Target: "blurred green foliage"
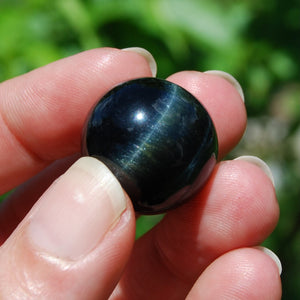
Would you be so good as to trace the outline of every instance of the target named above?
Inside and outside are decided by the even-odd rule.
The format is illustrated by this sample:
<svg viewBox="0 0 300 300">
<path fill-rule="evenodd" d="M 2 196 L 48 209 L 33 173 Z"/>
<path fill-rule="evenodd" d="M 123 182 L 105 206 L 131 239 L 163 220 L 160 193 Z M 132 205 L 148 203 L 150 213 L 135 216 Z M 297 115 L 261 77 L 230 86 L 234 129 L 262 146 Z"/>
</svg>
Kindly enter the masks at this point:
<svg viewBox="0 0 300 300">
<path fill-rule="evenodd" d="M 193 0 L 55 0 L 0 0 L 0 81 L 19 75 L 58 59 L 90 48 L 107 46 L 120 48 L 139 46 L 147 49 L 155 56 L 158 66 L 158 77 L 165 77 L 174 72 L 187 69 L 203 70 L 218 69 L 231 73 L 239 80 L 244 89 L 249 119 L 248 128 L 242 141 L 229 157 L 245 154 L 256 155 L 262 158 L 271 166 L 275 179 L 281 214 L 279 226 L 265 243 L 279 254 L 283 264 L 283 299 L 299 299 L 300 265 L 300 116 L 300 0 L 283 1 L 279 0 L 252 1 L 218 0 L 203 1 Z M 139 236 L 160 219 L 146 217 L 138 221 L 137 235 Z"/>
</svg>

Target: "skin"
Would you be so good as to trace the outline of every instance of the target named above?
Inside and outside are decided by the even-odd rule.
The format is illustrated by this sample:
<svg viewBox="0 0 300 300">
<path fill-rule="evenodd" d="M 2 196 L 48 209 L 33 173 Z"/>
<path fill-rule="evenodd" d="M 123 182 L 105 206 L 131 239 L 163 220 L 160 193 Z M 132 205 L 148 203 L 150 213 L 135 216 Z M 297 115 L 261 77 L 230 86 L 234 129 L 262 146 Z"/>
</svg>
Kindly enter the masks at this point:
<svg viewBox="0 0 300 300">
<path fill-rule="evenodd" d="M 115 85 L 133 78 L 151 76 L 149 65 L 144 57 L 136 53 L 106 48 L 84 52 L 56 62 L 0 84 L 0 194 L 18 186 L 16 190 L 0 207 L 0 299 L 132 299 L 256 299 L 281 299 L 281 286 L 278 268 L 270 257 L 253 247 L 260 244 L 272 232 L 278 220 L 279 210 L 273 185 L 265 173 L 257 166 L 245 161 L 225 161 L 219 162 L 205 187 L 188 203 L 168 213 L 161 223 L 136 242 L 134 241 L 135 223 L 135 214 L 128 198 L 127 208 L 115 225 L 105 236 L 91 253 L 74 261 L 50 259 L 42 255 L 26 237 L 26 228 L 28 224 L 28 212 L 55 178 L 61 174 L 79 157 L 81 133 L 85 118 L 90 108 L 101 96 Z M 219 160 L 238 143 L 245 129 L 246 123 L 245 107 L 236 89 L 226 80 L 218 76 L 192 71 L 175 73 L 167 79 L 184 87 L 197 97 L 207 109 L 215 124 L 219 141 Z M 61 190 L 63 200 L 68 197 L 68 191 Z"/>
</svg>

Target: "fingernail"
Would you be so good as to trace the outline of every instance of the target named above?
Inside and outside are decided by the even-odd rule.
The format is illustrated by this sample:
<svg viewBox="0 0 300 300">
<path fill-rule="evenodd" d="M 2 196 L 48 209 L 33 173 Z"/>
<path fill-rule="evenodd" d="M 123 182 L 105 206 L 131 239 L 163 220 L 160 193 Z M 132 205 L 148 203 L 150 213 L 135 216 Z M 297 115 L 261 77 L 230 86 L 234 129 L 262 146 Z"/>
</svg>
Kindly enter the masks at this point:
<svg viewBox="0 0 300 300">
<path fill-rule="evenodd" d="M 33 209 L 29 219 L 28 232 L 29 237 L 35 246 L 41 251 L 45 252 L 49 255 L 70 260 L 76 260 L 80 257 L 84 256 L 94 249 L 104 237 L 107 232 L 116 224 L 122 213 L 126 208 L 126 202 L 124 193 L 118 181 L 106 166 L 95 158 L 85 157 L 80 159 L 71 166 L 68 171 L 55 181 L 52 185 L 39 200 Z"/>
<path fill-rule="evenodd" d="M 155 60 L 151 53 L 147 50 L 143 48 L 139 47 L 131 47 L 129 48 L 125 48 L 121 50 L 126 51 L 127 51 L 136 53 L 144 57 L 147 61 L 150 67 L 152 74 L 153 77 L 155 77 L 157 72 L 157 65 Z"/>
<path fill-rule="evenodd" d="M 263 252 L 267 255 L 275 262 L 277 266 L 279 271 L 279 275 L 281 275 L 282 271 L 282 265 L 280 260 L 276 254 L 272 251 L 269 249 L 265 247 L 259 246 L 255 247 L 255 248 Z"/>
<path fill-rule="evenodd" d="M 217 70 L 210 70 L 203 73 L 205 73 L 215 75 L 223 78 L 229 82 L 236 88 L 240 95 L 244 103 L 245 101 L 243 90 L 239 82 L 230 74 L 226 72 Z"/>
<path fill-rule="evenodd" d="M 272 174 L 271 170 L 267 164 L 262 160 L 259 158 L 255 156 L 241 156 L 235 159 L 236 160 L 241 160 L 246 161 L 255 165 L 262 169 L 269 178 L 274 186 L 275 186 L 274 178 Z"/>
</svg>

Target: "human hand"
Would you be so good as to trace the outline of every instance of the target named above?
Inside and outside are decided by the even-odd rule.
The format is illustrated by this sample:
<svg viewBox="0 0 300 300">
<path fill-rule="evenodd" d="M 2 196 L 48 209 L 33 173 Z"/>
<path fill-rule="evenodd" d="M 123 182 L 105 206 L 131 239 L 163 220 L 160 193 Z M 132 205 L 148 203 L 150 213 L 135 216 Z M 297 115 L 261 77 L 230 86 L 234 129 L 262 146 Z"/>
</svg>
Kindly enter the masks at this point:
<svg viewBox="0 0 300 300">
<path fill-rule="evenodd" d="M 269 235 L 277 223 L 279 212 L 273 185 L 266 168 L 258 159 L 243 159 L 218 163 L 206 186 L 188 203 L 166 214 L 162 222 L 135 243 L 135 215 L 130 201 L 114 177 L 102 163 L 93 158 L 79 158 L 81 133 L 85 118 L 92 105 L 107 91 L 117 84 L 133 78 L 151 76 L 155 73 L 155 64 L 147 52 L 123 51 L 115 49 L 102 48 L 88 51 L 56 62 L 19 77 L 0 84 L 0 194 L 20 185 L 0 206 L 0 299 L 138 299 L 215 299 L 280 299 L 281 289 L 279 271 L 273 259 L 255 247 Z M 240 140 L 246 125 L 246 114 L 241 95 L 232 83 L 215 73 L 204 73 L 189 71 L 172 75 L 167 79 L 182 86 L 196 96 L 207 109 L 215 123 L 219 142 L 219 159 L 225 156 Z M 60 177 L 48 188 L 52 181 L 68 169 L 66 173 Z"/>
</svg>

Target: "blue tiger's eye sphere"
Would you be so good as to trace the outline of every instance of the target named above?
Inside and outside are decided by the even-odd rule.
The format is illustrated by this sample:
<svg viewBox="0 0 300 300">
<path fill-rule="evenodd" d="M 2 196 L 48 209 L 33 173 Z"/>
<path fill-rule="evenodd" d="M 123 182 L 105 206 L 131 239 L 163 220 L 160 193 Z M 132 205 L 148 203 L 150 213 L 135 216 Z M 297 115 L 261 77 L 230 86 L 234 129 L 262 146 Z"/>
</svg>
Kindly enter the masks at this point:
<svg viewBox="0 0 300 300">
<path fill-rule="evenodd" d="M 213 123 L 209 115 L 202 105 L 188 92 L 179 86 L 168 81 L 154 78 L 143 78 L 129 81 L 117 86 L 109 92 L 98 102 L 89 115 L 83 133 L 83 154 L 96 157 L 104 163 L 115 175 L 130 197 L 137 212 L 144 214 L 152 214 L 164 212 L 181 204 L 193 195 L 207 180 L 216 162 L 217 152 L 217 137 Z"/>
</svg>

